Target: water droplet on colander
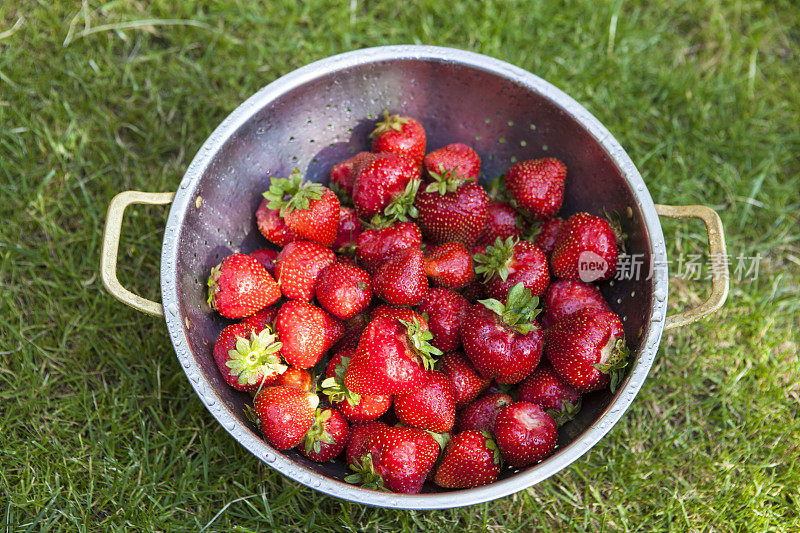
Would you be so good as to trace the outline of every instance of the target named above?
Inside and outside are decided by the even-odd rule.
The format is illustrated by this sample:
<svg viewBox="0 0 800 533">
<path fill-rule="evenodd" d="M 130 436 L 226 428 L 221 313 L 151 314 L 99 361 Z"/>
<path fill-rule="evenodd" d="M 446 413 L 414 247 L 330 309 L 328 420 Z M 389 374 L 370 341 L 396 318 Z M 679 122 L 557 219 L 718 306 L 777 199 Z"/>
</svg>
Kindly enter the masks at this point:
<svg viewBox="0 0 800 533">
<path fill-rule="evenodd" d="M 641 184 L 641 183 L 637 185 L 637 190 L 639 191 L 643 191 L 644 189 L 644 184 Z"/>
<path fill-rule="evenodd" d="M 226 423 L 225 426 L 227 430 L 232 432 L 236 428 L 236 424 L 234 420 L 230 420 L 232 421 Z"/>
<path fill-rule="evenodd" d="M 273 454 L 268 452 L 268 453 L 265 454 L 264 458 L 267 463 L 274 463 L 276 460 L 276 456 Z"/>
<path fill-rule="evenodd" d="M 170 314 L 174 316 L 177 315 L 178 309 L 177 310 L 177 305 L 174 303 L 170 303 L 167 308 Z"/>
</svg>

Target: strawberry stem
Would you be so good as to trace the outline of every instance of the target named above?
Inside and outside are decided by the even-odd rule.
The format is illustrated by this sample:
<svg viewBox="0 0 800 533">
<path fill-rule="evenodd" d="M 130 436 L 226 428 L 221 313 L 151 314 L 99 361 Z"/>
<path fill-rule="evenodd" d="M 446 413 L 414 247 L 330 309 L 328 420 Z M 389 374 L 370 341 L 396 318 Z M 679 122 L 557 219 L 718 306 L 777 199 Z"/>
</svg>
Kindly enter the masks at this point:
<svg viewBox="0 0 800 533">
<path fill-rule="evenodd" d="M 391 201 L 384 209 L 383 215 L 376 215 L 372 220 L 372 225 L 377 226 L 384 227 L 397 221 L 402 222 L 407 222 L 411 218 L 417 218 L 419 213 L 414 203 L 421 180 L 417 179 L 411 179 L 403 192 L 393 197 Z"/>
<path fill-rule="evenodd" d="M 534 321 L 540 310 L 537 307 L 539 302 L 538 298 L 532 295 L 530 290 L 524 287 L 524 283 L 520 282 L 513 286 L 509 291 L 506 303 L 505 304 L 495 299 L 478 300 L 480 303 L 495 313 L 500 317 L 502 323 L 513 330 L 524 335 L 535 329 L 538 329 L 538 325 Z"/>
<path fill-rule="evenodd" d="M 425 370 L 432 370 L 434 366 L 435 362 L 434 356 L 442 355 L 443 352 L 429 343 L 433 338 L 433 334 L 428 330 L 423 330 L 417 318 L 415 316 L 412 321 L 399 320 L 407 329 L 407 335 L 412 344 L 411 348 L 414 354 L 418 356 Z"/>
<path fill-rule="evenodd" d="M 429 193 L 437 192 L 441 195 L 455 192 L 458 187 L 467 180 L 459 176 L 456 171 L 458 166 L 446 169 L 440 164 L 438 172 L 429 171 L 429 175 L 434 181 L 430 183 L 426 186 L 425 191 Z"/>
<path fill-rule="evenodd" d="M 331 403 L 339 403 L 346 401 L 351 405 L 355 407 L 360 403 L 361 396 L 347 388 L 344 383 L 344 377 L 350 361 L 350 357 L 342 357 L 341 362 L 336 365 L 335 370 L 335 376 L 329 377 L 322 381 L 321 385 L 323 394 L 327 395 Z"/>
<path fill-rule="evenodd" d="M 325 191 L 325 187 L 318 183 L 303 181 L 303 177 L 298 168 L 295 168 L 288 178 L 273 179 L 268 190 L 262 194 L 269 201 L 267 205 L 268 209 L 279 209 L 282 217 L 296 210 L 308 210 L 311 202 L 321 199 Z"/>
<path fill-rule="evenodd" d="M 377 123 L 375 128 L 369 137 L 373 138 L 385 132 L 393 130 L 396 131 L 402 131 L 402 127 L 409 122 L 409 118 L 398 115 L 389 115 L 388 110 L 383 111 L 384 120 Z"/>
<path fill-rule="evenodd" d="M 518 241 L 517 237 L 511 236 L 504 241 L 499 236 L 494 243 L 486 248 L 483 254 L 477 254 L 472 258 L 476 264 L 475 269 L 476 274 L 482 274 L 486 283 L 497 274 L 505 282 L 509 274 L 509 265 L 513 256 L 514 249 Z"/>
<path fill-rule="evenodd" d="M 277 337 L 268 326 L 257 334 L 253 332 L 249 340 L 243 337 L 237 337 L 235 347 L 227 353 L 231 359 L 225 362 L 230 375 L 238 378 L 239 385 L 255 385 L 260 372 L 264 377 L 276 376 L 286 371 L 288 367 L 281 363 L 281 357 L 279 351 L 283 344 L 277 341 Z"/>
</svg>

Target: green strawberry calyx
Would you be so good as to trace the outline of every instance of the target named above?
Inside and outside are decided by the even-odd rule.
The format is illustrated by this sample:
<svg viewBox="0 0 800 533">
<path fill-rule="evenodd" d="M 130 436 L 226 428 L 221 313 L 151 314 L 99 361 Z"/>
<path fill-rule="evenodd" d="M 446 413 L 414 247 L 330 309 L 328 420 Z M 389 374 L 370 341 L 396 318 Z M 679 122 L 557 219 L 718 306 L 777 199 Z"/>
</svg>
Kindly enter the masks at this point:
<svg viewBox="0 0 800 533">
<path fill-rule="evenodd" d="M 408 117 L 403 117 L 399 115 L 389 115 L 388 110 L 384 109 L 383 113 L 384 121 L 376 123 L 376 128 L 372 131 L 369 137 L 373 138 L 383 133 L 394 130 L 399 132 L 402 131 L 403 126 L 409 122 Z"/>
<path fill-rule="evenodd" d="M 494 243 L 486 248 L 483 254 L 476 254 L 473 258 L 475 265 L 475 273 L 484 276 L 484 281 L 488 281 L 497 275 L 505 282 L 509 274 L 509 268 L 516 244 L 520 241 L 515 237 L 510 235 L 504 242 L 499 236 Z"/>
<path fill-rule="evenodd" d="M 365 454 L 360 458 L 355 460 L 353 465 L 349 466 L 356 473 L 346 476 L 344 479 L 345 482 L 353 484 L 359 484 L 367 488 L 371 488 L 376 490 L 389 491 L 389 489 L 385 487 L 383 479 L 377 472 L 374 467 L 371 454 Z"/>
<path fill-rule="evenodd" d="M 219 291 L 220 290 L 218 282 L 221 275 L 221 270 L 222 262 L 211 269 L 210 275 L 207 281 L 208 293 L 207 303 L 212 309 L 216 310 L 216 298 Z"/>
<path fill-rule="evenodd" d="M 407 335 L 411 343 L 411 348 L 414 353 L 419 359 L 425 370 L 432 370 L 436 360 L 433 358 L 443 354 L 443 352 L 429 343 L 433 338 L 433 334 L 428 330 L 423 330 L 417 318 L 415 316 L 412 321 L 399 320 L 407 329 Z"/>
<path fill-rule="evenodd" d="M 490 434 L 486 430 L 481 430 L 480 433 L 484 436 L 485 440 L 485 445 L 488 450 L 493 453 L 493 462 L 498 465 L 501 465 L 502 459 L 500 451 L 496 443 Z"/>
<path fill-rule="evenodd" d="M 269 325 L 258 333 L 252 332 L 250 338 L 237 337 L 234 349 L 228 351 L 230 359 L 225 363 L 229 369 L 229 374 L 237 378 L 239 385 L 254 385 L 258 382 L 260 373 L 265 378 L 273 377 L 286 371 L 288 367 L 282 363 L 279 351 L 282 347 L 282 343 L 277 341 L 277 337 L 272 331 Z"/>
<path fill-rule="evenodd" d="M 457 165 L 451 168 L 445 169 L 443 165 L 440 165 L 437 173 L 430 170 L 429 175 L 434 180 L 425 187 L 425 192 L 432 193 L 437 192 L 441 195 L 456 192 L 459 186 L 467 180 L 457 173 Z"/>
<path fill-rule="evenodd" d="M 309 453 L 312 451 L 317 454 L 321 452 L 321 447 L 323 443 L 333 445 L 336 443 L 335 439 L 325 428 L 326 423 L 332 415 L 331 408 L 317 408 L 315 412 L 313 423 L 305 435 L 303 440 L 305 452 Z"/>
<path fill-rule="evenodd" d="M 593 366 L 601 372 L 610 375 L 610 389 L 612 393 L 616 391 L 623 379 L 625 374 L 624 370 L 628 363 L 630 352 L 623 337 L 615 340 L 607 361 L 595 363 Z"/>
<path fill-rule="evenodd" d="M 321 384 L 323 394 L 327 395 L 331 403 L 339 403 L 346 401 L 351 405 L 355 407 L 360 403 L 361 396 L 347 388 L 344 383 L 344 377 L 350 361 L 350 357 L 342 357 L 341 362 L 336 365 L 335 370 L 335 376 L 329 377 L 322 381 Z"/>
<path fill-rule="evenodd" d="M 446 432 L 442 433 L 438 433 L 425 429 L 424 429 L 437 443 L 439 446 L 440 452 L 444 450 L 450 441 L 451 437 L 450 433 Z"/>
<path fill-rule="evenodd" d="M 375 215 L 370 222 L 372 227 L 381 228 L 392 224 L 395 222 L 407 222 L 412 218 L 417 218 L 419 214 L 417 209 L 414 203 L 421 181 L 420 179 L 412 179 L 406 186 L 403 192 L 394 196 L 390 202 L 384 209 L 383 214 Z"/>
<path fill-rule="evenodd" d="M 562 400 L 561 409 L 556 410 L 552 409 L 545 411 L 552 418 L 553 418 L 557 425 L 561 426 L 567 422 L 575 418 L 581 409 L 581 398 L 579 397 L 577 401 L 573 403 L 566 400 Z"/>
<path fill-rule="evenodd" d="M 312 201 L 317 201 L 321 199 L 326 190 L 324 186 L 318 183 L 303 181 L 303 177 L 298 168 L 295 168 L 288 178 L 273 179 L 267 191 L 263 193 L 263 197 L 269 201 L 267 205 L 268 209 L 279 209 L 281 217 L 285 217 L 287 213 L 291 213 L 296 210 L 308 210 Z"/>
<path fill-rule="evenodd" d="M 498 315 L 504 325 L 517 332 L 524 335 L 540 327 L 534 322 L 536 317 L 540 311 L 537 307 L 539 302 L 538 297 L 532 296 L 531 291 L 523 286 L 525 285 L 521 282 L 513 286 L 509 291 L 505 304 L 495 299 L 478 300 L 479 304 L 480 303 Z"/>
</svg>

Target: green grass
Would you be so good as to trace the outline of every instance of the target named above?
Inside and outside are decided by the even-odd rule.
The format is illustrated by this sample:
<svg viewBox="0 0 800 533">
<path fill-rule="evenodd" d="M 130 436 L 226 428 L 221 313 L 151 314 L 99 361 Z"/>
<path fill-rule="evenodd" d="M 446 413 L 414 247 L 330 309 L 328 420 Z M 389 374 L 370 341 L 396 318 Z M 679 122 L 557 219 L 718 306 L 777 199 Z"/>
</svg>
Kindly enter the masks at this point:
<svg viewBox="0 0 800 533">
<path fill-rule="evenodd" d="M 797 316 L 800 312 L 800 159 L 800 7 L 794 2 L 667 1 L 663 2 L 518 2 L 453 2 L 446 13 L 438 2 L 375 2 L 203 0 L 95 1 L 6 0 L 0 4 L 0 387 L 0 524 L 13 531 L 136 529 L 141 530 L 258 530 L 315 531 L 412 529 L 634 531 L 675 530 L 800 530 L 800 412 Z M 731 255 L 762 256 L 758 280 L 734 280 L 727 307 L 712 319 L 665 335 L 649 380 L 624 418 L 592 451 L 558 475 L 513 496 L 469 508 L 438 512 L 386 511 L 338 501 L 281 477 L 234 442 L 197 400 L 176 359 L 163 323 L 122 306 L 106 294 L 98 278 L 99 248 L 106 207 L 113 194 L 126 189 L 174 191 L 192 155 L 217 124 L 245 98 L 275 78 L 313 60 L 360 47 L 397 43 L 425 43 L 469 49 L 507 60 L 547 79 L 579 100 L 613 132 L 639 167 L 656 202 L 711 205 L 721 213 Z M 159 250 L 166 210 L 156 207 L 133 209 L 126 218 L 120 264 L 121 282 L 147 297 L 158 298 Z M 700 224 L 664 221 L 670 256 L 701 252 L 705 242 Z M 705 283 L 676 280 L 670 289 L 673 310 L 697 302 L 708 292 Z"/>
</svg>

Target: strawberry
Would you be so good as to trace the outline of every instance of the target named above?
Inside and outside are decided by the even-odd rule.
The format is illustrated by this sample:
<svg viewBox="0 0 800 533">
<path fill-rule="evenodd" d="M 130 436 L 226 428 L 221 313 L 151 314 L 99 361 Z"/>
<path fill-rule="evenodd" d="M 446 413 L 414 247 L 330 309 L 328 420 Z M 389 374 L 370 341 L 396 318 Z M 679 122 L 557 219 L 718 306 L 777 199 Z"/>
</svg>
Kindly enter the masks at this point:
<svg viewBox="0 0 800 533">
<path fill-rule="evenodd" d="M 254 400 L 254 410 L 260 421 L 262 432 L 269 443 L 277 450 L 284 450 L 293 448 L 302 442 L 305 435 L 313 424 L 315 411 L 319 403 L 319 399 L 315 394 L 293 388 L 270 386 L 262 389 L 256 396 Z"/>
<path fill-rule="evenodd" d="M 417 306 L 418 312 L 427 315 L 429 327 L 433 337 L 431 344 L 443 352 L 447 352 L 457 349 L 461 344 L 461 339 L 459 331 L 460 326 L 463 321 L 470 306 L 464 297 L 452 290 L 440 288 L 433 288 L 428 293 L 424 301 Z"/>
<path fill-rule="evenodd" d="M 335 191 L 339 195 L 343 195 L 346 197 L 352 197 L 355 178 L 362 165 L 374 155 L 369 152 L 360 152 L 357 154 L 333 166 L 330 172 L 330 188 Z"/>
<path fill-rule="evenodd" d="M 302 445 L 299 449 L 300 453 L 312 460 L 321 463 L 329 461 L 340 455 L 347 445 L 349 434 L 349 427 L 344 417 L 336 409 L 328 408 L 317 408 L 314 417 L 314 421 L 304 437 Z"/>
<path fill-rule="evenodd" d="M 511 237 L 518 239 L 521 237 L 523 232 L 522 227 L 523 223 L 516 210 L 508 203 L 490 198 L 487 205 L 487 213 L 484 225 L 482 230 L 475 244 L 486 246 L 492 245 L 498 238 L 504 241 Z"/>
<path fill-rule="evenodd" d="M 503 408 L 498 415 L 494 427 L 495 440 L 504 460 L 508 462 L 512 467 L 519 468 L 538 462 L 552 452 L 557 442 L 557 426 L 554 420 L 549 416 L 538 405 L 528 402 L 522 401 L 514 403 Z"/>
<path fill-rule="evenodd" d="M 390 395 L 410 392 L 422 386 L 426 380 L 426 371 L 432 369 L 434 356 L 442 353 L 428 343 L 432 337 L 425 323 L 403 321 L 392 317 L 384 316 L 373 319 L 362 334 L 356 351 L 345 374 L 345 385 L 349 390 L 362 394 L 377 394 Z"/>
<path fill-rule="evenodd" d="M 416 427 L 438 433 L 443 433 L 451 430 L 455 421 L 455 405 L 452 387 L 447 377 L 439 372 L 433 371 L 427 373 L 426 381 L 422 386 L 413 392 L 396 395 L 394 402 L 394 409 L 398 418 L 403 424 Z"/>
<path fill-rule="evenodd" d="M 328 350 L 344 335 L 344 327 L 342 323 L 331 316 L 323 310 L 307 302 L 292 300 L 287 302 L 280 308 L 276 322 L 276 330 L 283 345 L 282 354 L 287 363 L 301 369 L 306 369 L 315 365 L 324 354 Z"/>
<path fill-rule="evenodd" d="M 452 171 L 456 179 L 466 180 L 476 182 L 480 172 L 480 159 L 477 153 L 470 147 L 462 143 L 453 143 L 431 152 L 426 155 L 423 160 L 423 164 L 426 170 L 429 175 L 436 174 L 442 175 L 448 171 Z"/>
<path fill-rule="evenodd" d="M 558 278 L 588 282 L 611 279 L 616 271 L 618 251 L 616 234 L 608 222 L 602 218 L 582 212 L 573 215 L 565 222 L 554 244 L 550 259 L 553 274 Z"/>
<path fill-rule="evenodd" d="M 543 251 L 548 258 L 550 257 L 557 238 L 561 231 L 565 222 L 563 218 L 553 218 L 548 220 L 541 222 L 537 229 L 538 232 L 535 237 L 534 244 Z"/>
<path fill-rule="evenodd" d="M 424 258 L 424 272 L 430 278 L 433 285 L 453 289 L 458 289 L 466 286 L 473 280 L 474 276 L 472 256 L 463 244 L 456 242 L 450 242 L 429 248 Z"/>
<path fill-rule="evenodd" d="M 279 209 L 272 209 L 268 208 L 269 201 L 263 198 L 255 213 L 258 229 L 266 239 L 275 244 L 282 247 L 298 238 L 296 234 L 287 227 L 285 220 L 281 217 Z"/>
<path fill-rule="evenodd" d="M 523 161 L 515 164 L 505 173 L 505 183 L 507 190 L 511 193 L 519 208 L 527 212 L 536 219 L 545 220 L 553 217 L 560 209 L 563 201 L 564 185 L 566 177 L 566 166 L 556 158 L 545 158 Z"/>
<path fill-rule="evenodd" d="M 440 450 L 439 444 L 429 433 L 421 429 L 410 427 L 386 427 L 375 430 L 369 437 L 364 447 L 364 454 L 356 460 L 353 468 L 356 473 L 346 477 L 345 482 L 356 483 L 372 488 L 387 489 L 393 492 L 412 494 L 419 493 L 428 474 L 434 465 Z"/>
<path fill-rule="evenodd" d="M 580 410 L 581 402 L 579 393 L 571 386 L 564 381 L 547 362 L 543 361 L 520 386 L 518 392 L 519 401 L 531 402 L 540 406 L 550 416 L 554 419 L 559 426 L 575 417 Z"/>
<path fill-rule="evenodd" d="M 621 321 L 613 312 L 592 308 L 584 308 L 570 315 L 557 322 L 547 333 L 546 356 L 562 379 L 580 392 L 587 392 L 604 388 L 610 384 L 613 393 L 622 378 L 622 370 L 626 365 L 629 352 L 625 344 L 623 327 Z"/>
<path fill-rule="evenodd" d="M 484 276 L 489 297 L 502 301 L 506 299 L 510 288 L 520 282 L 535 296 L 540 296 L 545 292 L 550 280 L 549 272 L 546 257 L 543 252 L 531 243 L 526 241 L 517 241 L 511 237 L 504 241 L 497 240 L 493 245 L 486 248 L 484 254 L 479 254 L 474 257 L 476 264 L 475 272 Z"/>
<path fill-rule="evenodd" d="M 277 279 L 283 293 L 287 298 L 306 301 L 310 301 L 314 296 L 314 287 L 319 273 L 326 267 L 335 261 L 335 255 L 332 251 L 317 243 L 306 241 L 295 241 L 286 245 L 280 252 L 276 260 L 276 269 Z"/>
<path fill-rule="evenodd" d="M 228 318 L 242 318 L 250 315 L 276 302 L 281 297 L 281 291 L 275 281 L 266 270 L 256 259 L 244 254 L 234 254 L 227 257 L 219 264 L 212 269 L 208 282 L 208 303 L 211 308 Z"/>
<path fill-rule="evenodd" d="M 485 223 L 488 201 L 486 191 L 477 183 L 454 179 L 451 171 L 442 176 L 433 174 L 434 181 L 417 194 L 414 204 L 418 213 L 418 223 L 424 237 L 435 245 L 453 241 L 469 246 L 475 242 L 482 231 Z"/>
<path fill-rule="evenodd" d="M 378 430 L 387 426 L 383 421 L 374 421 L 366 423 L 353 425 L 351 429 L 346 449 L 346 462 L 348 466 L 352 466 L 356 465 L 358 461 L 366 452 L 366 445 L 370 437 Z"/>
<path fill-rule="evenodd" d="M 263 328 L 251 328 L 245 323 L 231 324 L 223 329 L 214 345 L 213 354 L 216 363 L 224 379 L 229 385 L 238 390 L 251 391 L 256 390 L 261 386 L 273 383 L 281 373 L 286 372 L 287 366 L 282 364 L 280 350 L 281 344 L 268 325 Z"/>
<path fill-rule="evenodd" d="M 421 164 L 425 155 L 426 137 L 424 129 L 420 123 L 414 118 L 397 115 L 389 115 L 388 110 L 384 110 L 384 121 L 376 124 L 376 129 L 369 135 L 372 139 L 371 149 L 372 153 L 387 152 L 405 154 L 415 161 L 417 165 Z"/>
<path fill-rule="evenodd" d="M 312 392 L 314 388 L 314 381 L 311 375 L 307 370 L 297 368 L 293 366 L 289 366 L 286 370 L 278 376 L 273 385 L 297 389 L 308 392 Z"/>
<path fill-rule="evenodd" d="M 598 288 L 592 285 L 577 281 L 563 280 L 557 280 L 548 287 L 544 297 L 545 312 L 542 322 L 545 328 L 549 328 L 563 318 L 581 309 L 588 307 L 610 311 L 608 306 Z"/>
<path fill-rule="evenodd" d="M 403 154 L 381 153 L 370 158 L 361 165 L 354 181 L 353 196 L 354 207 L 359 217 L 368 221 L 385 214 L 387 220 L 391 219 L 404 221 L 415 214 L 411 210 L 420 180 L 420 168 L 413 159 Z"/>
<path fill-rule="evenodd" d="M 495 481 L 499 473 L 501 461 L 500 453 L 494 440 L 485 432 L 470 430 L 461 433 L 453 437 L 447 444 L 442 461 L 436 469 L 433 481 L 438 485 L 445 488 L 470 488 L 485 485 Z"/>
<path fill-rule="evenodd" d="M 336 239 L 332 245 L 332 249 L 340 253 L 353 253 L 356 246 L 357 240 L 363 229 L 362 226 L 354 209 L 347 207 L 341 207 L 339 214 L 339 222 Z"/>
<path fill-rule="evenodd" d="M 417 225 L 410 222 L 402 222 L 378 229 L 371 229 L 363 231 L 358 237 L 356 248 L 356 256 L 360 265 L 370 274 L 374 274 L 382 263 L 395 253 L 401 250 L 412 247 L 420 248 L 421 242 L 421 234 Z"/>
<path fill-rule="evenodd" d="M 456 409 L 462 409 L 472 402 L 476 397 L 490 385 L 491 379 L 482 377 L 476 370 L 467 357 L 462 352 L 448 352 L 441 358 L 442 372 L 450 382 L 453 390 L 453 395 Z"/>
<path fill-rule="evenodd" d="M 486 431 L 493 434 L 495 423 L 497 416 L 502 408 L 514 402 L 512 397 L 502 392 L 494 392 L 481 397 L 474 401 L 459 412 L 457 419 L 457 430 L 460 432 L 471 430 Z"/>
<path fill-rule="evenodd" d="M 386 304 L 381 304 L 373 309 L 371 313 L 371 317 L 373 320 L 380 317 L 386 316 L 401 320 L 408 322 L 412 322 L 416 320 L 426 329 L 430 328 L 428 322 L 422 315 L 410 308 L 394 306 Z"/>
<path fill-rule="evenodd" d="M 273 249 L 267 248 L 263 248 L 255 251 L 249 254 L 252 257 L 258 261 L 274 279 L 275 276 L 275 261 L 279 252 Z"/>
<path fill-rule="evenodd" d="M 518 383 L 530 374 L 539 362 L 544 344 L 544 334 L 534 320 L 538 299 L 532 296 L 522 283 L 518 283 L 509 292 L 506 305 L 494 299 L 483 300 L 471 307 L 461 326 L 460 331 L 465 353 L 482 376 L 495 379 L 499 383 Z"/>
<path fill-rule="evenodd" d="M 268 190 L 262 194 L 268 202 L 267 207 L 271 209 L 280 209 L 280 215 L 285 220 L 287 227 L 300 238 L 319 243 L 329 248 L 336 239 L 339 222 L 339 215 L 340 203 L 335 194 L 329 189 L 318 183 L 308 182 L 303 183 L 303 176 L 296 168 L 288 178 L 273 179 Z"/>
<path fill-rule="evenodd" d="M 347 320 L 364 311 L 369 305 L 372 299 L 371 279 L 368 273 L 358 267 L 337 262 L 334 262 L 322 270 L 317 278 L 315 285 L 315 292 L 317 300 L 323 308 L 337 318 Z"/>
<path fill-rule="evenodd" d="M 423 267 L 423 254 L 419 248 L 408 248 L 397 252 L 388 258 L 378 269 L 375 273 L 372 286 L 375 295 L 391 304 L 398 305 L 416 305 L 424 299 L 428 291 L 428 282 Z"/>
<path fill-rule="evenodd" d="M 244 319 L 241 324 L 244 324 L 249 328 L 260 331 L 267 327 L 271 327 L 273 325 L 278 313 L 279 309 L 277 306 L 269 306 Z"/>
<path fill-rule="evenodd" d="M 476 277 L 473 281 L 461 290 L 460 292 L 465 299 L 470 303 L 474 303 L 482 299 L 488 298 L 488 292 L 485 284 L 481 281 L 482 277 Z M 473 262 L 474 260 L 474 254 L 473 256 Z"/>
<path fill-rule="evenodd" d="M 355 353 L 355 347 L 346 347 L 335 354 L 331 359 L 326 368 L 326 378 L 321 384 L 322 392 L 327 395 L 331 404 L 338 408 L 348 421 L 355 423 L 361 423 L 375 420 L 387 412 L 392 403 L 392 395 L 365 394 L 361 395 L 349 390 L 344 383 L 344 378 L 350 361 Z"/>
</svg>

